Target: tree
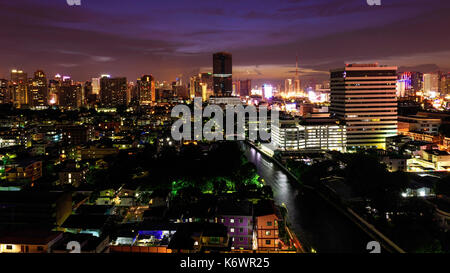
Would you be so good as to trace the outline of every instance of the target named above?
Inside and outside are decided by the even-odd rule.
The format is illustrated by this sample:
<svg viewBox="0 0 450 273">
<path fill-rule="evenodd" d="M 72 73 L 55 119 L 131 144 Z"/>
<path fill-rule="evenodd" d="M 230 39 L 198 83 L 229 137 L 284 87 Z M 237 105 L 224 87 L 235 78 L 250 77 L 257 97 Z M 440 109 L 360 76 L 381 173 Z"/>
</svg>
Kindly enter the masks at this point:
<svg viewBox="0 0 450 273">
<path fill-rule="evenodd" d="M 434 188 L 435 193 L 439 195 L 443 195 L 448 196 L 450 197 L 450 175 L 447 175 L 435 183 Z"/>
</svg>

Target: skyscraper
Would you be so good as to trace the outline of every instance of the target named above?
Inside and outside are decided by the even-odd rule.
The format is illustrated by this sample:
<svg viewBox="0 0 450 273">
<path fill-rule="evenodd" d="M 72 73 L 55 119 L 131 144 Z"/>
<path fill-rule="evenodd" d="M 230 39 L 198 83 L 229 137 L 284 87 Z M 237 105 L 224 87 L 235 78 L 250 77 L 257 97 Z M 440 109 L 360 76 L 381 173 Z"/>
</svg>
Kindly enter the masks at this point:
<svg viewBox="0 0 450 273">
<path fill-rule="evenodd" d="M 80 107 L 82 102 L 82 93 L 83 89 L 81 84 L 75 84 L 70 80 L 65 80 L 59 88 L 58 97 L 59 97 L 58 101 L 58 105 L 62 107 L 69 108 L 71 109 Z"/>
<path fill-rule="evenodd" d="M 197 75 L 193 76 L 190 78 L 189 93 L 189 98 L 192 99 L 195 97 L 202 97 L 202 100 L 205 101 L 208 99 L 212 92 L 213 86 L 213 77 L 211 73 L 200 73 Z"/>
<path fill-rule="evenodd" d="M 241 97 L 250 96 L 251 90 L 251 80 L 249 79 L 245 80 L 240 80 L 239 83 L 239 91 L 238 89 L 239 94 Z"/>
<path fill-rule="evenodd" d="M 48 103 L 48 92 L 47 79 L 45 74 L 42 70 L 38 70 L 34 73 L 34 77 L 31 81 L 29 87 L 29 104 L 34 107 L 39 107 L 46 106 Z"/>
<path fill-rule="evenodd" d="M 285 80 L 284 91 L 286 95 L 289 93 L 294 91 L 293 83 L 292 79 L 287 79 Z"/>
<path fill-rule="evenodd" d="M 99 95 L 100 91 L 100 78 L 92 78 L 92 94 Z"/>
<path fill-rule="evenodd" d="M 0 103 L 5 104 L 10 103 L 11 101 L 11 99 L 9 90 L 8 85 L 8 81 L 5 79 L 0 79 Z"/>
<path fill-rule="evenodd" d="M 331 103 L 330 110 L 337 118 L 346 123 L 347 133 L 347 141 L 348 149 L 363 148 L 385 148 L 385 138 L 396 135 L 397 133 L 397 104 L 396 93 L 397 67 L 380 66 L 377 64 L 348 64 L 343 68 L 331 70 Z"/>
<path fill-rule="evenodd" d="M 62 79 L 60 75 L 58 73 L 54 78 L 49 80 L 48 89 L 48 104 L 51 105 L 58 105 L 59 99 L 59 95 L 62 83 Z"/>
<path fill-rule="evenodd" d="M 126 105 L 127 99 L 127 81 L 125 77 L 117 78 L 110 78 L 107 76 L 105 76 L 100 79 L 100 98 L 101 104 L 107 107 L 111 107 L 122 106 Z"/>
<path fill-rule="evenodd" d="M 15 104 L 19 106 L 24 104 L 28 104 L 28 82 L 27 73 L 25 73 L 21 70 L 17 70 L 15 69 L 11 71 L 11 76 L 10 93 L 11 91 L 13 97 L 14 103 Z"/>
<path fill-rule="evenodd" d="M 423 87 L 423 73 L 419 72 L 412 72 L 411 75 L 411 85 L 412 91 L 411 95 L 414 96 L 416 95 L 416 92 L 418 92 L 422 91 Z"/>
<path fill-rule="evenodd" d="M 142 105 L 150 105 L 151 103 L 156 101 L 155 80 L 152 75 L 144 75 L 139 79 L 137 81 L 137 91 L 139 98 L 139 103 Z"/>
<path fill-rule="evenodd" d="M 436 94 L 439 90 L 439 75 L 436 73 L 425 73 L 427 74 L 423 74 L 423 84 L 424 94 L 429 96 L 430 94 L 430 92 L 436 92 Z"/>
<path fill-rule="evenodd" d="M 227 97 L 231 96 L 232 92 L 232 56 L 230 53 L 222 52 L 217 53 L 213 54 L 213 68 L 214 90 L 214 95 L 221 97 Z"/>
</svg>

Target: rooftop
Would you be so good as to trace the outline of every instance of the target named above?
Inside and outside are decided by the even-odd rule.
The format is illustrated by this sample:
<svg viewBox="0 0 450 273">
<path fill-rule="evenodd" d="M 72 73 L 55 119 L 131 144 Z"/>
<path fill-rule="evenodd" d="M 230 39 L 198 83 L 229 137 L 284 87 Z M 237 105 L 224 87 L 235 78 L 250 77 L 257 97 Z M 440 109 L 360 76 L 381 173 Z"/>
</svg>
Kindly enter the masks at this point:
<svg viewBox="0 0 450 273">
<path fill-rule="evenodd" d="M 18 231 L 7 233 L 1 236 L 0 237 L 0 244 L 20 244 L 39 245 L 43 245 L 47 244 L 59 236 L 61 236 L 62 232 L 49 231 L 31 230 L 25 231 Z"/>
</svg>

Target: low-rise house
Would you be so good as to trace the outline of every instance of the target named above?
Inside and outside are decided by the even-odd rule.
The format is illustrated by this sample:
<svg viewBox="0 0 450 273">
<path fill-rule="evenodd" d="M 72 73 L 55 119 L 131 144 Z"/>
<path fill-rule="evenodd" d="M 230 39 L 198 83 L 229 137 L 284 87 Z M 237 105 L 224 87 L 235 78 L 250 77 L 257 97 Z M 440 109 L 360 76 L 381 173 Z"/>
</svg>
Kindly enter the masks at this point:
<svg viewBox="0 0 450 273">
<path fill-rule="evenodd" d="M 257 240 L 256 245 L 257 249 L 263 251 L 275 251 L 280 249 L 279 224 L 282 219 L 281 215 L 278 209 L 271 200 L 263 200 L 258 203 L 255 207 L 255 216 L 256 236 Z"/>
<path fill-rule="evenodd" d="M 172 252 L 181 253 L 215 252 L 230 251 L 232 242 L 229 238 L 227 229 L 223 224 L 215 223 L 184 223 L 179 225 L 176 232 L 169 243 L 168 247 Z"/>
<path fill-rule="evenodd" d="M 407 171 L 407 160 L 408 158 L 401 156 L 384 156 L 386 157 L 382 157 L 381 161 L 385 164 L 387 168 L 390 172 L 403 171 Z"/>
<path fill-rule="evenodd" d="M 8 233 L 4 234 L 0 236 L 0 253 L 50 253 L 54 244 L 63 238 L 63 233 L 59 232 L 47 231 L 34 230 L 30 231 L 20 231 Z"/>
<path fill-rule="evenodd" d="M 88 171 L 87 167 L 82 167 L 78 165 L 74 162 L 66 162 L 66 166 L 58 173 L 59 177 L 59 184 L 62 185 L 71 185 L 75 187 L 79 187 L 78 186 L 86 181 L 86 175 Z"/>
<path fill-rule="evenodd" d="M 8 181 L 28 181 L 33 182 L 42 177 L 42 161 L 34 159 L 26 159 L 22 160 L 18 160 L 15 162 L 10 164 L 5 167 L 6 177 Z"/>
<path fill-rule="evenodd" d="M 252 203 L 247 201 L 235 202 L 230 202 L 229 200 L 225 200 L 218 203 L 216 212 L 217 216 L 217 222 L 222 224 L 226 226 L 228 230 L 228 234 L 232 241 L 232 249 L 240 250 L 249 250 L 253 249 L 253 210 Z"/>
</svg>

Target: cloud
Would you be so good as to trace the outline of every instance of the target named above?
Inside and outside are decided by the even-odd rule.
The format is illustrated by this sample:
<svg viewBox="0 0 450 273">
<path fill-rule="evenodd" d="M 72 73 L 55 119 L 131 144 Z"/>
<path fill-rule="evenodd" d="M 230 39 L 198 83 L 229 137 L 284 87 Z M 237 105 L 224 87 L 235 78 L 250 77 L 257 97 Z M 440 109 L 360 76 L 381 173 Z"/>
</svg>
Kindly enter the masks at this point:
<svg viewBox="0 0 450 273">
<path fill-rule="evenodd" d="M 114 60 L 114 58 L 107 56 L 91 56 L 92 59 L 97 62 L 110 62 Z"/>
<path fill-rule="evenodd" d="M 131 80 L 144 73 L 151 73 L 159 79 L 170 80 L 181 73 L 188 77 L 199 68 L 211 66 L 212 59 L 211 54 L 215 51 L 231 51 L 237 77 L 280 78 L 292 75 L 296 54 L 299 54 L 301 68 L 310 72 L 302 71 L 302 76 L 322 77 L 331 68 L 338 67 L 349 61 L 376 61 L 394 63 L 400 66 L 412 67 L 429 63 L 444 67 L 450 67 L 450 58 L 446 52 L 450 51 L 450 35 L 449 26 L 450 1 L 432 1 L 408 0 L 382 1 L 382 7 L 370 7 L 362 0 L 254 0 L 221 2 L 200 0 L 194 2 L 178 0 L 161 2 L 132 0 L 128 1 L 110 0 L 84 1 L 81 7 L 73 8 L 67 6 L 64 1 L 43 0 L 39 1 L 23 0 L 19 1 L 1 1 L 0 6 L 0 31 L 2 38 L 0 45 L 0 76 L 7 77 L 9 67 L 19 67 L 31 71 L 39 67 L 53 73 L 60 72 L 81 80 L 103 73 L 128 76 Z"/>
</svg>

